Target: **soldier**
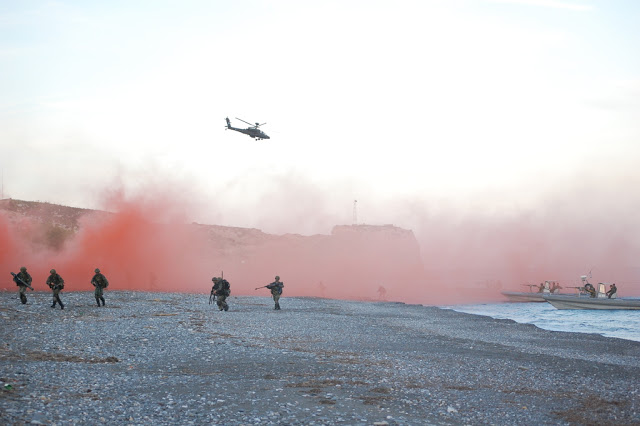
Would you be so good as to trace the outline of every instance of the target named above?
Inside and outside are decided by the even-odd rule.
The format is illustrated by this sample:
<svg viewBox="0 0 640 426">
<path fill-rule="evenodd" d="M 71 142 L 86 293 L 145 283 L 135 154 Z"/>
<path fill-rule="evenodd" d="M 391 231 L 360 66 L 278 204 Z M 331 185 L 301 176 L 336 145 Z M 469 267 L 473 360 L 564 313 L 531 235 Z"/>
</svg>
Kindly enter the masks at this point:
<svg viewBox="0 0 640 426">
<path fill-rule="evenodd" d="M 20 268 L 20 272 L 14 277 L 14 282 L 15 280 L 17 286 L 19 286 L 19 296 L 22 304 L 26 304 L 27 302 L 26 292 L 27 286 L 23 284 L 25 283 L 31 286 L 32 278 L 27 271 L 27 268 L 23 266 Z M 21 279 L 24 282 L 20 282 Z"/>
<path fill-rule="evenodd" d="M 266 288 L 270 289 L 275 305 L 274 309 L 276 310 L 280 310 L 279 300 L 281 296 L 283 289 L 284 284 L 280 281 L 280 277 L 279 276 L 275 276 L 275 281 L 272 283 L 266 286 Z"/>
<path fill-rule="evenodd" d="M 584 287 L 584 291 L 589 294 L 589 295 L 591 298 L 595 298 L 596 296 L 596 291 L 593 285 L 587 282 Z"/>
<path fill-rule="evenodd" d="M 558 293 L 561 291 L 558 291 L 564 287 L 560 286 L 558 282 L 554 281 L 551 286 L 550 288 L 550 292 L 553 293 Z"/>
<path fill-rule="evenodd" d="M 51 308 L 55 308 L 57 302 L 60 304 L 61 309 L 64 309 L 64 306 L 60 299 L 59 295 L 60 291 L 64 288 L 64 281 L 60 275 L 56 273 L 56 269 L 50 269 L 50 275 L 47 279 L 46 284 L 52 289 L 53 293 L 53 303 Z"/>
<path fill-rule="evenodd" d="M 100 307 L 100 301 L 102 301 L 102 306 L 106 305 L 105 304 L 105 300 L 103 296 L 103 290 L 108 287 L 108 281 L 104 275 L 100 273 L 100 271 L 97 267 L 95 270 L 95 274 L 92 279 L 91 283 L 95 288 L 94 294 L 98 307 Z"/>
<path fill-rule="evenodd" d="M 611 284 L 609 291 L 606 292 L 607 298 L 609 298 L 609 299 L 617 293 L 617 288 L 614 282 L 613 284 Z"/>
<path fill-rule="evenodd" d="M 379 286 L 378 291 L 380 301 L 381 300 L 386 300 L 386 294 L 387 294 L 386 290 L 384 286 Z"/>
<path fill-rule="evenodd" d="M 230 286 L 229 282 L 225 279 L 221 277 L 215 277 L 211 279 L 214 283 L 212 290 L 213 294 L 216 296 L 216 302 L 218 307 L 220 311 L 228 311 L 229 307 L 226 302 L 226 298 L 230 295 Z"/>
</svg>

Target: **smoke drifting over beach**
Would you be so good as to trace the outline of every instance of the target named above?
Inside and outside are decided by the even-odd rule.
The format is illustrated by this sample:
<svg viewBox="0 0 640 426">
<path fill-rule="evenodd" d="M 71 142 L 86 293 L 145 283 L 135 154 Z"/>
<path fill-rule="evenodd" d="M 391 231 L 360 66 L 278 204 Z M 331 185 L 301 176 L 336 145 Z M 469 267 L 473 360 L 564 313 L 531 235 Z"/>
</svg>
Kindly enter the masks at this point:
<svg viewBox="0 0 640 426">
<path fill-rule="evenodd" d="M 272 235 L 257 229 L 201 225 L 190 222 L 190 216 L 196 209 L 177 196 L 160 196 L 148 190 L 141 196 L 128 198 L 119 194 L 106 197 L 105 206 L 109 212 L 88 212 L 79 216 L 76 229 L 68 232 L 49 228 L 32 218 L 0 209 L 0 266 L 8 275 L 2 280 L 5 288 L 11 288 L 9 272 L 26 265 L 34 278 L 35 289 L 44 290 L 49 269 L 55 268 L 66 281 L 65 290 L 91 290 L 90 281 L 94 268 L 99 267 L 111 282 L 110 289 L 122 289 L 204 293 L 210 289 L 212 277 L 223 274 L 231 282 L 233 295 L 256 294 L 255 288 L 269 283 L 277 273 L 285 283 L 285 295 L 374 300 L 392 300 L 429 304 L 445 304 L 501 300 L 500 290 L 527 290 L 522 284 L 558 279 L 565 286 L 578 285 L 580 275 L 592 272 L 594 282 L 617 282 L 622 296 L 640 295 L 640 260 L 639 226 L 631 212 L 638 211 L 640 204 L 636 194 L 622 197 L 593 182 L 580 188 L 556 192 L 571 196 L 551 196 L 537 207 L 518 211 L 464 213 L 459 210 L 435 209 L 423 202 L 397 202 L 402 213 L 381 223 L 393 223 L 399 226 L 339 226 L 328 232 L 305 236 L 296 234 Z M 287 211 L 268 210 L 280 228 L 289 218 L 293 233 L 299 218 L 287 217 Z M 317 210 L 322 212 L 322 196 L 318 193 L 310 202 L 319 203 Z M 270 218 L 256 214 L 260 223 L 268 223 Z M 312 219 L 325 224 L 330 215 Z M 285 196 L 276 193 L 278 201 Z"/>
</svg>

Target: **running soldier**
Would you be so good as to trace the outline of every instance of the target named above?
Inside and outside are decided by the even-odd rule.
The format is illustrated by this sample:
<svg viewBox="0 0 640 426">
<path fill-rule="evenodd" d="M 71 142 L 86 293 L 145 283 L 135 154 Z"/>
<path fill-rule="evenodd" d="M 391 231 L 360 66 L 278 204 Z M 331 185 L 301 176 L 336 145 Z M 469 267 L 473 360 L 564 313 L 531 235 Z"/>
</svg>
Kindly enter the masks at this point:
<svg viewBox="0 0 640 426">
<path fill-rule="evenodd" d="M 95 274 L 92 279 L 91 283 L 95 288 L 94 293 L 97 305 L 100 307 L 100 301 L 102 302 L 102 306 L 105 307 L 105 300 L 103 296 L 103 290 L 108 287 L 108 281 L 104 275 L 100 273 L 100 271 L 97 267 L 95 270 Z"/>
<path fill-rule="evenodd" d="M 27 286 L 31 286 L 32 278 L 27 271 L 27 268 L 23 266 L 20 268 L 20 272 L 14 275 L 14 280 L 19 288 L 19 296 L 22 304 L 26 304 L 27 302 L 26 292 Z"/>
<path fill-rule="evenodd" d="M 64 309 L 64 305 L 60 299 L 59 294 L 64 287 L 64 281 L 60 275 L 56 273 L 56 269 L 50 269 L 50 275 L 47 279 L 46 284 L 52 289 L 53 293 L 53 303 L 51 308 L 55 308 L 57 302 L 60 304 L 61 309 Z"/>
<path fill-rule="evenodd" d="M 212 290 L 213 294 L 216 296 L 216 302 L 218 307 L 220 311 L 228 311 L 229 307 L 226 302 L 226 298 L 230 295 L 230 286 L 229 282 L 225 279 L 221 277 L 215 277 L 211 279 L 214 283 Z"/>
<path fill-rule="evenodd" d="M 266 286 L 266 288 L 270 289 L 275 305 L 274 310 L 280 310 L 279 300 L 281 296 L 283 290 L 284 284 L 280 280 L 280 276 L 275 276 L 275 281 L 272 283 Z"/>
</svg>

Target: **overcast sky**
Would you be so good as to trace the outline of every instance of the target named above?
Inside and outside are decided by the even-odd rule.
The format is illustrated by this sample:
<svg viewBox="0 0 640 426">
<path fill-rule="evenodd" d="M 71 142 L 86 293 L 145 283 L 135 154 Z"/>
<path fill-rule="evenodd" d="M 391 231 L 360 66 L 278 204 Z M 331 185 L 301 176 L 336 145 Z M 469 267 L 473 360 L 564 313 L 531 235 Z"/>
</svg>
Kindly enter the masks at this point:
<svg viewBox="0 0 640 426">
<path fill-rule="evenodd" d="M 333 224 L 352 223 L 354 199 L 358 200 L 358 221 L 412 226 L 406 208 L 491 211 L 531 209 L 553 195 L 597 181 L 601 192 L 615 192 L 621 198 L 636 197 L 640 159 L 640 2 L 620 0 L 232 1 L 0 1 L 0 158 L 4 197 L 106 209 L 104 191 L 119 189 L 128 194 L 153 193 L 179 194 L 195 206 L 189 220 L 226 225 L 256 227 L 275 232 L 327 232 Z M 261 123 L 270 140 L 257 141 L 224 128 L 227 115 L 235 126 L 245 126 L 234 117 Z"/>
</svg>

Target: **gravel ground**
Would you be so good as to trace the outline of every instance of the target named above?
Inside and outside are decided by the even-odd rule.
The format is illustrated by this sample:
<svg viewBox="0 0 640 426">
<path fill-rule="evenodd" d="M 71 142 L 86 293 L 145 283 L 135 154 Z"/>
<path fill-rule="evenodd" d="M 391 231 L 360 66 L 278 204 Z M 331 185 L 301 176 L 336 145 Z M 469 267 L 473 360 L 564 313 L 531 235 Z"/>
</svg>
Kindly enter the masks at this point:
<svg viewBox="0 0 640 426">
<path fill-rule="evenodd" d="M 594 335 L 544 331 L 533 326 L 418 305 L 358 302 L 313 298 L 282 298 L 282 311 L 274 311 L 270 297 L 229 297 L 230 312 L 221 312 L 208 303 L 208 295 L 106 291 L 106 308 L 93 307 L 93 293 L 62 293 L 65 310 L 51 309 L 51 293 L 28 292 L 29 304 L 21 305 L 16 292 L 0 292 L 0 424 L 276 424 L 309 425 L 332 424 L 366 425 L 427 424 L 640 424 L 640 343 Z"/>
</svg>

